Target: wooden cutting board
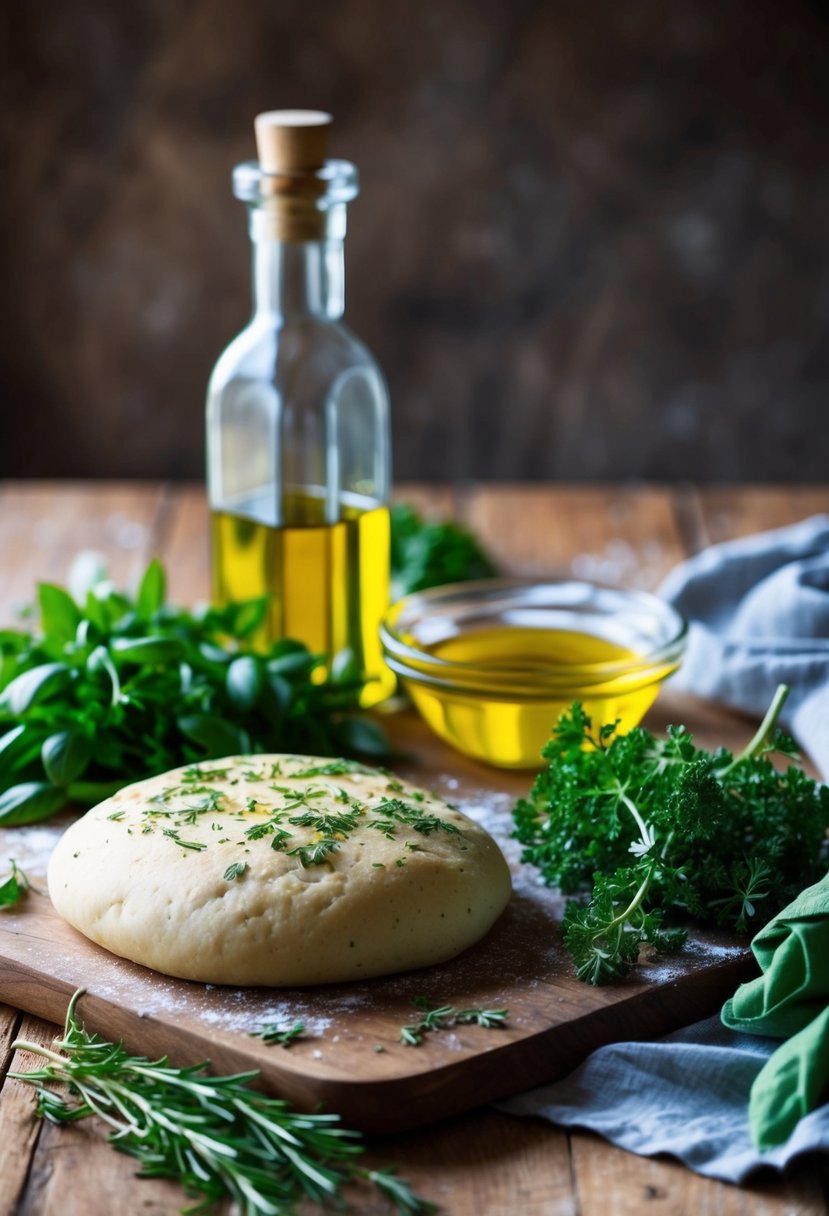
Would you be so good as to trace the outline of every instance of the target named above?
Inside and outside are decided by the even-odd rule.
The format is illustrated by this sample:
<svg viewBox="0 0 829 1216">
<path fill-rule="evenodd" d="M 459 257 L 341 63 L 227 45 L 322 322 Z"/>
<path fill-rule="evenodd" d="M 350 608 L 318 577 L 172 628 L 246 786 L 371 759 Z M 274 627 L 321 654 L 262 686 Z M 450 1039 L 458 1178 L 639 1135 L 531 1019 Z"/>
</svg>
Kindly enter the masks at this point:
<svg viewBox="0 0 829 1216">
<path fill-rule="evenodd" d="M 264 1087 L 306 1109 L 321 1107 L 339 1113 L 346 1125 L 374 1133 L 412 1128 L 524 1090 L 565 1074 L 596 1047 L 612 1041 L 654 1037 L 713 1012 L 755 968 L 746 944 L 724 935 L 694 934 L 682 955 L 648 962 L 635 980 L 597 990 L 577 981 L 559 935 L 562 900 L 536 882 L 535 871 L 520 864 L 518 845 L 510 839 L 512 803 L 530 784 L 532 775 L 487 769 L 442 746 L 408 710 L 391 720 L 391 731 L 404 755 L 393 767 L 404 777 L 433 787 L 493 832 L 514 868 L 514 895 L 507 911 L 486 939 L 452 962 L 396 977 L 304 990 L 236 989 L 174 980 L 118 958 L 89 942 L 57 917 L 45 893 L 33 893 L 19 910 L 0 910 L 0 997 L 15 1006 L 60 1024 L 71 994 L 80 987 L 87 989 L 79 1008 L 86 1027 L 152 1058 L 167 1054 L 176 1065 L 208 1060 L 216 1072 L 259 1070 Z M 507 1025 L 493 1029 L 465 1025 L 429 1035 L 417 1049 L 400 1043 L 400 1028 L 418 1016 L 411 1002 L 419 997 L 460 1007 L 508 1008 Z M 658 730 L 666 719 L 686 722 L 706 744 L 740 742 L 751 732 L 745 724 L 692 702 L 662 701 L 650 724 Z M 43 876 L 49 853 L 66 821 L 0 832 L 0 861 L 13 857 L 36 879 Z M 251 1033 L 266 1023 L 292 1024 L 302 1021 L 306 1033 L 288 1047 L 268 1046 Z"/>
</svg>

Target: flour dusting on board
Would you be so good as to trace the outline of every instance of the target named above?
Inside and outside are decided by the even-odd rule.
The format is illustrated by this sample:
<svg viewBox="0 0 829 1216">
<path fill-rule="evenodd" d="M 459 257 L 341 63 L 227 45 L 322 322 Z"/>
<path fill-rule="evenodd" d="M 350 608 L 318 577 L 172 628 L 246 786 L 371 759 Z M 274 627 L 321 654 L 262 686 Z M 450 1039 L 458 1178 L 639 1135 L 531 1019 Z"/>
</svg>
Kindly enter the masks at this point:
<svg viewBox="0 0 829 1216">
<path fill-rule="evenodd" d="M 12 859 L 30 878 L 41 879 L 45 878 L 49 858 L 66 825 L 65 821 L 58 824 L 54 821 L 48 825 L 37 825 L 8 829 L 0 833 L 0 877 L 9 871 Z"/>
</svg>

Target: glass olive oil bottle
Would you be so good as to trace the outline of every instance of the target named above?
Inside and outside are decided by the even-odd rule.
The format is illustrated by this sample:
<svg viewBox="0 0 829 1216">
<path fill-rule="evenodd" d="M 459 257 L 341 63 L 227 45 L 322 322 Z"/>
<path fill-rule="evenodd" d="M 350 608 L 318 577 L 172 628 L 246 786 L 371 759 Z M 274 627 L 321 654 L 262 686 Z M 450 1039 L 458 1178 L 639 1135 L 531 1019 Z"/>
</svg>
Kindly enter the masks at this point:
<svg viewBox="0 0 829 1216">
<path fill-rule="evenodd" d="M 247 204 L 253 252 L 253 316 L 220 357 L 210 379 L 207 404 L 208 490 L 212 519 L 212 590 L 218 603 L 268 594 L 271 603 L 259 642 L 290 636 L 356 672 L 363 685 L 362 704 L 377 704 L 394 690 L 394 677 L 383 661 L 378 628 L 389 601 L 389 522 L 390 460 L 388 398 L 383 378 L 372 355 L 343 324 L 346 206 L 358 193 L 357 169 L 345 161 L 325 159 L 331 115 L 306 111 L 274 111 L 256 118 L 258 161 L 237 165 L 233 175 L 234 194 Z"/>
</svg>

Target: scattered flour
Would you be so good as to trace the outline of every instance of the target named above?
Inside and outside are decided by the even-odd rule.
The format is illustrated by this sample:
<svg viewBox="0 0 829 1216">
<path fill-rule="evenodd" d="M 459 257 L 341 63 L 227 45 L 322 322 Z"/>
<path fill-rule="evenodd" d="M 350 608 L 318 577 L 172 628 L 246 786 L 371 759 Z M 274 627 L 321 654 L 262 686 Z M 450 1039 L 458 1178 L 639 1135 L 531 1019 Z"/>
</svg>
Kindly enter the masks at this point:
<svg viewBox="0 0 829 1216">
<path fill-rule="evenodd" d="M 34 825 L 0 830 L 0 879 L 9 872 L 12 858 L 31 878 L 45 878 L 49 858 L 69 821 L 59 822 L 53 821 L 46 825 Z"/>
</svg>

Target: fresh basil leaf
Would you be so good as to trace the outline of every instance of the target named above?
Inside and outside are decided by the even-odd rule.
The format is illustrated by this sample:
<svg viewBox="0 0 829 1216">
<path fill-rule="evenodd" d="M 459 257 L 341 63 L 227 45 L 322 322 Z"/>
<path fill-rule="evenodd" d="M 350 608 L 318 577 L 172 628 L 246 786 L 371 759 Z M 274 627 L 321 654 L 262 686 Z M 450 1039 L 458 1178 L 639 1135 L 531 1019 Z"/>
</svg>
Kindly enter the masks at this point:
<svg viewBox="0 0 829 1216">
<path fill-rule="evenodd" d="M 62 663 L 54 662 L 36 666 L 18 676 L 7 686 L 2 695 L 2 702 L 9 710 L 14 717 L 21 717 L 34 705 L 43 701 L 67 685 L 72 677 L 68 667 Z"/>
<path fill-rule="evenodd" d="M 264 678 L 261 664 L 254 656 L 240 656 L 232 661 L 227 671 L 226 684 L 228 695 L 234 707 L 243 712 L 250 710 L 255 704 L 261 692 Z"/>
<path fill-rule="evenodd" d="M 330 670 L 330 679 L 337 684 L 349 684 L 359 680 L 362 675 L 355 654 L 351 648 L 346 647 L 337 652 L 332 659 Z"/>
<path fill-rule="evenodd" d="M 104 632 L 114 629 L 122 629 L 126 618 L 130 616 L 134 617 L 130 600 L 115 589 L 111 583 L 107 581 L 96 585 L 91 589 L 87 598 L 86 612 Z M 98 604 L 98 612 L 94 612 L 91 604 Z"/>
<path fill-rule="evenodd" d="M 231 634 L 238 639 L 243 639 L 248 637 L 261 627 L 265 620 L 269 603 L 269 597 L 265 596 L 259 598 L 241 602 L 227 606 L 228 627 Z"/>
<path fill-rule="evenodd" d="M 110 704 L 114 705 L 119 701 L 121 693 L 121 686 L 119 676 L 106 645 L 98 645 L 89 655 L 86 662 L 87 671 L 94 674 L 104 670 L 108 676 L 111 684 Z"/>
<path fill-rule="evenodd" d="M 43 733 L 26 723 L 20 723 L 4 734 L 0 740 L 0 780 L 14 772 L 19 772 L 40 755 Z"/>
<path fill-rule="evenodd" d="M 206 642 L 199 645 L 199 652 L 203 658 L 209 662 L 222 665 L 227 664 L 231 657 L 229 653 L 216 644 Z"/>
<path fill-rule="evenodd" d="M 338 743 L 347 751 L 355 751 L 365 755 L 376 756 L 388 756 L 390 748 L 388 739 L 385 733 L 377 723 L 367 718 L 359 717 L 348 717 L 336 724 L 335 731 Z"/>
<path fill-rule="evenodd" d="M 14 654 L 20 653 L 23 650 L 30 644 L 30 639 L 24 634 L 13 630 L 7 629 L 5 630 L 0 630 L 0 649 L 3 653 Z"/>
<path fill-rule="evenodd" d="M 266 665 L 269 673 L 274 675 L 287 676 L 310 673 L 321 661 L 318 656 L 312 655 L 304 646 L 268 660 Z"/>
<path fill-rule="evenodd" d="M 136 613 L 142 620 L 150 620 L 163 606 L 166 594 L 166 578 L 163 566 L 158 559 L 154 558 L 149 564 L 142 578 L 136 598 Z"/>
<path fill-rule="evenodd" d="M 62 807 L 66 800 L 64 792 L 49 783 L 30 781 L 13 786 L 0 793 L 0 827 L 20 826 L 38 822 L 49 817 Z"/>
<path fill-rule="evenodd" d="M 41 755 L 44 769 L 51 782 L 57 787 L 65 787 L 79 778 L 87 767 L 91 757 L 91 744 L 84 732 L 77 730 L 66 730 L 54 734 L 45 740 L 42 746 Z"/>
<path fill-rule="evenodd" d="M 281 711 L 287 711 L 293 699 L 293 688 L 289 681 L 282 676 L 277 674 L 268 673 L 267 684 L 273 696 L 275 702 Z"/>
<path fill-rule="evenodd" d="M 143 665 L 162 665 L 179 661 L 182 655 L 182 644 L 176 639 L 152 636 L 141 638 L 115 638 L 111 644 L 111 653 L 121 661 Z"/>
<path fill-rule="evenodd" d="M 62 643 L 75 641 L 77 630 L 82 618 L 80 610 L 70 595 L 61 587 L 48 583 L 41 583 L 38 588 L 41 625 L 44 632 L 51 640 Z"/>
<path fill-rule="evenodd" d="M 84 609 L 86 619 L 103 635 L 109 630 L 110 626 L 109 616 L 104 602 L 95 595 L 91 588 L 87 594 Z"/>
<path fill-rule="evenodd" d="M 308 655 L 310 652 L 305 644 L 296 639 L 290 638 L 279 638 L 272 643 L 269 653 L 270 659 L 275 659 L 294 654 L 301 654 Z"/>
<path fill-rule="evenodd" d="M 247 732 L 233 723 L 216 715 L 203 713 L 178 717 L 178 726 L 182 733 L 205 750 L 207 758 L 217 758 L 234 754 L 245 754 L 251 750 L 250 738 Z"/>
</svg>

